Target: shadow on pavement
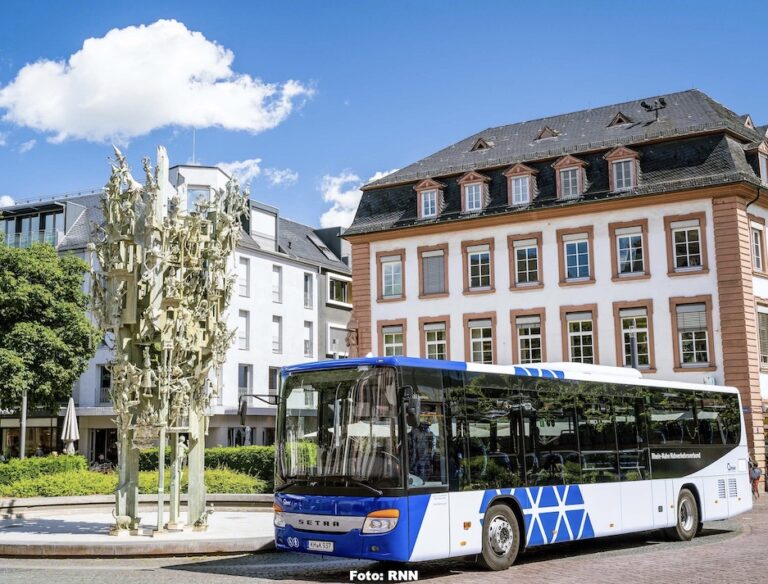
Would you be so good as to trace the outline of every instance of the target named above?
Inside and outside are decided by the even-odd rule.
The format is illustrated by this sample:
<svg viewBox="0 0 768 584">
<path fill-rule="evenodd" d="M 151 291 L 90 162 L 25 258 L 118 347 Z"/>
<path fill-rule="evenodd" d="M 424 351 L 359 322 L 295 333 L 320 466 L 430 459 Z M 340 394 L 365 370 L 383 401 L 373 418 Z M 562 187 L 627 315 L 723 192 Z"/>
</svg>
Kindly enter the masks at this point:
<svg viewBox="0 0 768 584">
<path fill-rule="evenodd" d="M 386 574 L 390 570 L 416 569 L 419 573 L 419 580 L 426 580 L 453 575 L 477 574 L 473 578 L 480 578 L 484 570 L 476 565 L 473 557 L 427 562 L 415 564 L 380 563 L 296 553 L 277 552 L 272 553 L 216 559 L 165 567 L 166 569 L 222 575 L 256 576 L 270 580 L 291 580 L 311 582 L 350 582 L 350 570 L 363 570 Z M 517 564 L 525 564 L 580 555 L 604 553 L 619 553 L 623 551 L 664 549 L 677 545 L 689 545 L 684 543 L 666 541 L 656 532 L 643 532 L 533 548 L 519 557 Z M 705 528 L 692 543 L 705 544 L 726 535 L 739 533 L 739 529 Z"/>
</svg>

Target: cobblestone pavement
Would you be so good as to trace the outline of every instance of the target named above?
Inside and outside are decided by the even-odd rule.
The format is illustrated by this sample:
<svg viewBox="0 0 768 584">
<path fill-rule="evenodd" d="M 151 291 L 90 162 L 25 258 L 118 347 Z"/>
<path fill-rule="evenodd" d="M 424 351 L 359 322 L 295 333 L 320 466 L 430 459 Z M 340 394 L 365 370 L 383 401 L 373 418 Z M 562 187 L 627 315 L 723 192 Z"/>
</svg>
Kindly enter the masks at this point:
<svg viewBox="0 0 768 584">
<path fill-rule="evenodd" d="M 652 534 L 639 534 L 551 547 L 526 554 L 509 571 L 492 573 L 482 571 L 467 561 L 443 561 L 406 567 L 418 569 L 420 580 L 431 584 L 477 582 L 584 584 L 621 583 L 683 584 L 700 582 L 724 584 L 766 581 L 762 574 L 768 574 L 768 497 L 764 496 L 751 512 L 728 521 L 706 524 L 703 533 L 690 543 L 664 542 Z M 249 582 L 262 583 L 350 582 L 350 569 L 369 570 L 379 573 L 405 567 L 286 553 L 267 553 L 230 557 L 153 558 L 85 560 L 45 559 L 39 560 L 0 558 L 0 583 L 5 584 L 31 584 L 39 582 L 62 584 L 76 583 L 123 584 L 180 583 L 189 584 L 204 583 L 221 584 Z"/>
</svg>

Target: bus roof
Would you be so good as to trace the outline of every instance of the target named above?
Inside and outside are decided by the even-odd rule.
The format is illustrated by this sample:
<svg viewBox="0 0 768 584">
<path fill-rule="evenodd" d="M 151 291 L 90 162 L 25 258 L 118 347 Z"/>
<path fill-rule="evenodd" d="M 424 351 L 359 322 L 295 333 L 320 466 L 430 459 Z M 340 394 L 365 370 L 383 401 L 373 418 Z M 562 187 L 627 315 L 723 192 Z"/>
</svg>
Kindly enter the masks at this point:
<svg viewBox="0 0 768 584">
<path fill-rule="evenodd" d="M 575 363 L 538 363 L 534 365 L 491 365 L 443 360 L 436 360 L 399 356 L 392 357 L 367 357 L 317 361 L 282 367 L 283 374 L 291 374 L 296 372 L 368 366 L 413 367 L 460 371 L 480 372 L 552 379 L 564 379 L 655 387 L 724 391 L 731 393 L 739 393 L 735 387 L 721 386 L 644 378 L 637 369 Z"/>
</svg>

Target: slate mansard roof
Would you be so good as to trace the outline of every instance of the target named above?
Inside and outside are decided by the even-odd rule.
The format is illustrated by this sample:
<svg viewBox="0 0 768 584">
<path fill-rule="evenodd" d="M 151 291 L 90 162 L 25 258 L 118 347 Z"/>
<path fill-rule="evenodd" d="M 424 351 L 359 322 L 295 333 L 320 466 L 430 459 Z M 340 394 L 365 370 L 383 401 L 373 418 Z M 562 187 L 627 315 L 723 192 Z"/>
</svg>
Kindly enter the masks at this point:
<svg viewBox="0 0 768 584">
<path fill-rule="evenodd" d="M 643 100 L 651 104 L 656 98 L 649 98 L 488 129 L 478 133 L 389 175 L 365 185 L 355 220 L 345 235 L 363 234 L 391 229 L 500 213 L 515 213 L 535 208 L 578 204 L 585 201 L 634 196 L 744 181 L 759 184 L 755 164 L 744 151 L 766 139 L 767 126 L 751 128 L 745 122 L 746 116 L 738 115 L 696 89 L 664 96 L 666 107 L 658 112 L 659 119 L 640 105 Z M 608 165 L 602 156 L 619 144 L 635 150 L 640 156 L 640 178 L 638 186 L 628 192 L 612 192 L 608 184 Z M 556 197 L 553 162 L 568 153 L 586 162 L 588 190 L 579 199 L 564 201 Z M 538 194 L 530 204 L 522 207 L 508 207 L 504 170 L 520 161 L 535 170 Z M 473 169 L 490 177 L 490 203 L 481 213 L 461 214 L 458 178 Z M 437 218 L 417 220 L 415 185 L 426 177 L 445 183 L 445 208 Z M 486 147 L 473 149 L 480 139 Z M 542 131 L 555 136 L 540 138 Z M 612 124 L 619 113 L 624 119 Z"/>
</svg>

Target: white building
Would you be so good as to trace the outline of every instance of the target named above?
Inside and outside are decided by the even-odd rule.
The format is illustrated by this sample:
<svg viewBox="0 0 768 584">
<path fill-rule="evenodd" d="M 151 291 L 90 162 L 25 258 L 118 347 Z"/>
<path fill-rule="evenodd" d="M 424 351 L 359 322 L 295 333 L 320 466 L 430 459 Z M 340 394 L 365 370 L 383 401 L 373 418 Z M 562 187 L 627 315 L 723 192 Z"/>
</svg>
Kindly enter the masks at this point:
<svg viewBox="0 0 768 584">
<path fill-rule="evenodd" d="M 275 394 L 280 366 L 346 355 L 346 328 L 352 306 L 348 244 L 339 238 L 340 228 L 315 229 L 280 217 L 277 208 L 251 201 L 249 218 L 245 220 L 241 241 L 232 260 L 232 270 L 238 277 L 228 316 L 230 327 L 237 329 L 235 341 L 219 374 L 221 392 L 212 408 L 207 445 L 270 444 L 274 441 L 275 407 L 250 397 L 246 428 L 241 427 L 237 412 L 240 394 Z M 22 204 L 3 209 L 2 231 L 8 244 L 22 246 L 40 240 L 54 244 L 62 252 L 73 252 L 89 262 L 85 249 L 89 239 L 91 222 L 100 222 L 99 195 L 94 194 L 32 204 Z M 108 366 L 111 356 L 110 348 L 102 344 L 74 389 L 81 435 L 79 451 L 93 460 L 102 455 L 109 459 L 116 458 L 116 437 L 109 398 L 110 376 Z M 170 169 L 170 181 L 184 205 L 192 205 L 197 198 L 209 196 L 211 189 L 223 189 L 229 177 L 217 167 L 177 166 Z M 44 449 L 58 449 L 60 417 L 32 415 L 27 444 L 44 444 Z M 18 418 L 0 418 L 2 448 L 9 448 L 19 437 Z"/>
<path fill-rule="evenodd" d="M 620 366 L 631 365 L 634 344 L 642 375 L 661 379 L 733 385 L 741 389 L 750 446 L 758 461 L 765 461 L 763 398 L 768 398 L 768 261 L 765 244 L 768 215 L 768 126 L 756 127 L 749 116 L 738 116 L 699 91 L 686 91 L 658 100 L 640 100 L 484 130 L 364 187 L 356 219 L 344 235 L 352 244 L 358 354 L 405 355 L 503 364 L 568 361 Z"/>
</svg>

